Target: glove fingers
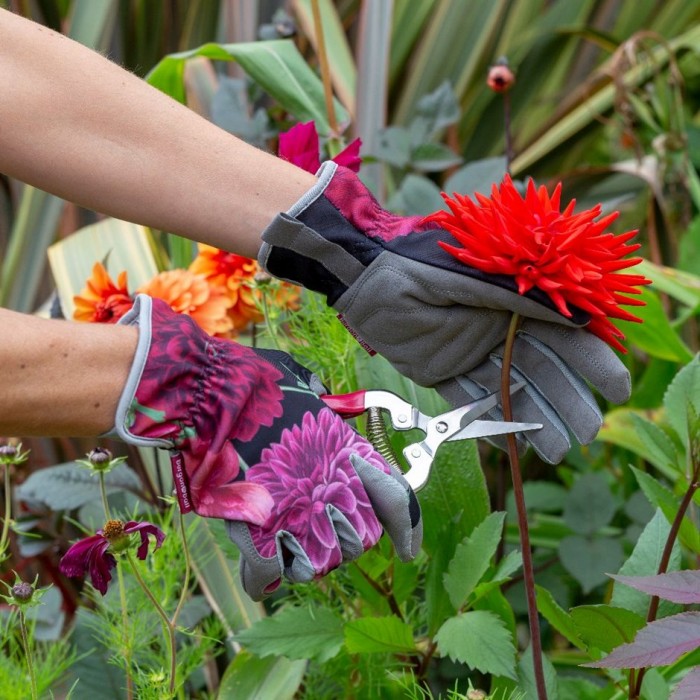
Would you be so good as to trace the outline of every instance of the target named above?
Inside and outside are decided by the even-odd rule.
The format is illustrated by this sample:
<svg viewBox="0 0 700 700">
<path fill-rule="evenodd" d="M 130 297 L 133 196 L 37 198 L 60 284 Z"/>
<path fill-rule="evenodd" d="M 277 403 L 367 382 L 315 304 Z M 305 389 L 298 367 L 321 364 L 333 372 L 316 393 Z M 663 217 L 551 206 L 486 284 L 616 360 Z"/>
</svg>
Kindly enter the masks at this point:
<svg viewBox="0 0 700 700">
<path fill-rule="evenodd" d="M 533 336 L 553 351 L 568 367 L 574 367 L 581 376 L 608 400 L 617 404 L 623 403 L 629 399 L 631 391 L 631 384 L 629 372 L 616 354 L 603 340 L 586 330 L 576 330 L 534 320 L 528 320 L 523 324 L 521 334 Z"/>
<path fill-rule="evenodd" d="M 397 554 L 402 561 L 410 561 L 417 555 L 422 542 L 423 526 L 419 504 L 413 490 L 400 472 L 392 467 L 392 474 L 387 474 L 373 466 L 357 454 L 352 454 L 350 460 L 362 482 L 378 519 L 395 545 Z"/>
</svg>

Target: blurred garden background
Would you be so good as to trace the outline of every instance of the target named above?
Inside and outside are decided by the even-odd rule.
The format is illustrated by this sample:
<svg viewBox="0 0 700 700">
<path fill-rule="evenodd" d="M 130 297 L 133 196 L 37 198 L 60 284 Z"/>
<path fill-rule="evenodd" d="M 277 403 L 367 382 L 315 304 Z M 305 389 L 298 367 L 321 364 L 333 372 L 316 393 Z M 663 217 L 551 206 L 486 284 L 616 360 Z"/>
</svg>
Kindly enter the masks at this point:
<svg viewBox="0 0 700 700">
<path fill-rule="evenodd" d="M 700 0 L 6 0 L 0 4 L 100 51 L 215 123 L 260 148 L 277 153 L 280 134 L 313 120 L 323 161 L 360 137 L 361 177 L 389 210 L 424 216 L 444 207 L 440 192 L 487 195 L 508 171 L 520 185 L 530 178 L 551 190 L 561 181 L 563 201 L 621 211 L 614 232 L 637 229 L 643 261 L 635 270 L 654 282 L 642 292 L 641 325 L 622 321 L 633 398 L 621 408 L 604 404 L 605 425 L 591 446 L 573 447 L 563 463 L 553 468 L 529 452 L 522 460 L 535 564 L 547 693 L 550 700 L 679 699 L 700 697 L 700 621 L 683 617 L 689 631 L 684 648 L 644 659 L 638 670 L 586 668 L 654 622 L 672 621 L 700 601 L 700 511 L 700 420 Z M 221 522 L 178 516 L 167 456 L 113 442 L 4 436 L 3 444 L 19 447 L 0 456 L 5 477 L 0 579 L 12 587 L 18 577 L 46 591 L 25 614 L 39 697 L 92 699 L 171 698 L 168 653 L 156 613 L 127 568 L 103 598 L 88 583 L 62 576 L 57 565 L 71 543 L 105 524 L 98 478 L 76 462 L 99 445 L 127 458 L 104 477 L 110 509 L 125 520 L 138 516 L 156 522 L 170 537 L 141 566 L 141 574 L 169 615 L 177 608 L 177 698 L 220 699 L 455 698 L 536 699 L 518 539 L 506 454 L 487 444 L 452 443 L 439 453 L 432 478 L 420 495 L 425 523 L 424 548 L 414 563 L 399 563 L 387 538 L 360 559 L 314 584 L 285 587 L 263 605 L 249 601 L 238 582 L 237 553 Z M 11 309 L 71 319 L 97 262 L 114 280 L 127 271 L 129 294 L 167 272 L 207 273 L 206 252 L 184 238 L 103 217 L 0 175 L 0 304 Z M 223 283 L 236 298 L 224 333 L 245 343 L 282 348 L 316 371 L 334 392 L 376 387 L 397 392 L 431 415 L 446 407 L 434 391 L 413 385 L 379 357 L 368 357 L 318 296 L 261 279 L 254 261 L 235 260 Z M 31 698 L 16 605 L 9 599 L 1 616 L 0 699 Z M 654 590 L 636 590 L 608 575 L 649 576 L 683 571 L 689 573 L 687 598 L 664 600 L 650 613 Z M 506 94 L 486 85 L 490 67 L 507 64 L 516 79 Z M 398 453 L 406 436 L 392 435 Z"/>
</svg>

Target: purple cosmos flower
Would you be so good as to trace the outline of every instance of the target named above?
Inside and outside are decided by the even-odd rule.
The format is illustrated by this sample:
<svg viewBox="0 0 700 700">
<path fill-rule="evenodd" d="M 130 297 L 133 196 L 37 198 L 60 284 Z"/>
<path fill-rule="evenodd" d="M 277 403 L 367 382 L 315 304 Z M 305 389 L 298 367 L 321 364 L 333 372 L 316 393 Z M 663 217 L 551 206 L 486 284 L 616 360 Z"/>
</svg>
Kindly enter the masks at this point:
<svg viewBox="0 0 700 700">
<path fill-rule="evenodd" d="M 64 575 L 71 577 L 82 577 L 89 572 L 93 586 L 105 596 L 111 577 L 111 570 L 117 565 L 112 551 L 123 551 L 130 546 L 131 535 L 137 532 L 140 536 L 140 543 L 137 552 L 138 559 L 145 560 L 149 545 L 149 535 L 153 535 L 156 541 L 155 550 L 160 547 L 166 535 L 158 527 L 148 522 L 139 523 L 134 521 L 122 522 L 118 520 L 110 520 L 94 535 L 81 540 L 71 546 L 61 560 L 59 568 Z"/>
<path fill-rule="evenodd" d="M 282 158 L 313 174 L 320 168 L 320 147 L 318 134 L 314 122 L 309 122 L 296 125 L 286 132 L 280 133 L 278 155 Z M 355 172 L 359 171 L 361 164 L 359 153 L 362 141 L 358 138 L 350 143 L 347 147 L 331 160 Z"/>
<path fill-rule="evenodd" d="M 263 557 L 275 556 L 276 549 L 275 534 L 282 530 L 292 533 L 307 553 L 316 571 L 322 575 L 341 564 L 342 557 L 333 526 L 326 510 L 327 505 L 333 505 L 344 515 L 356 531 L 366 549 L 373 546 L 381 535 L 382 529 L 360 479 L 350 461 L 350 456 L 356 454 L 384 472 L 389 472 L 389 467 L 366 440 L 358 434 L 330 409 L 324 408 L 316 415 L 307 411 L 300 424 L 283 432 L 279 442 L 262 451 L 259 463 L 249 469 L 246 475 L 247 480 L 265 486 L 272 496 L 274 503 L 272 514 L 262 527 L 251 526 L 250 531 L 254 544 Z"/>
</svg>

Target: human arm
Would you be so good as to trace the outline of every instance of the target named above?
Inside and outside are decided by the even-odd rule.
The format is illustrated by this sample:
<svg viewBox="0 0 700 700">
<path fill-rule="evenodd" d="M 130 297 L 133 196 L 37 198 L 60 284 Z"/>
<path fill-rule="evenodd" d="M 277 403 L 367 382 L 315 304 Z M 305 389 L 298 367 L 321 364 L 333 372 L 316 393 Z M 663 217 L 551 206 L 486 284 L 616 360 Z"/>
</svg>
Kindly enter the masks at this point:
<svg viewBox="0 0 700 700">
<path fill-rule="evenodd" d="M 5 10 L 0 10 L 0 152 L 0 172 L 102 213 L 171 232 L 233 252 L 255 258 L 260 244 L 260 233 L 278 212 L 287 210 L 315 181 L 314 176 L 229 134 L 99 54 L 58 33 Z"/>
</svg>

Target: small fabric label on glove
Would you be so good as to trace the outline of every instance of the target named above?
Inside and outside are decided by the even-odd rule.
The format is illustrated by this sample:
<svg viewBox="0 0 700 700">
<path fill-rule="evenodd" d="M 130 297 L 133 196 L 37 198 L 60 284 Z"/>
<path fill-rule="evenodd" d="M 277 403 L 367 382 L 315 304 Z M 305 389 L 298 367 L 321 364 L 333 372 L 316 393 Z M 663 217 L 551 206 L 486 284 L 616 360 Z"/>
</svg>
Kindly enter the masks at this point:
<svg viewBox="0 0 700 700">
<path fill-rule="evenodd" d="M 338 319 L 350 334 L 367 353 L 371 356 L 373 356 L 377 354 L 375 350 L 365 341 L 361 338 L 358 334 L 345 320 L 342 314 L 338 313 L 337 316 Z"/>
<path fill-rule="evenodd" d="M 184 514 L 192 511 L 192 506 L 188 491 L 187 475 L 185 469 L 183 456 L 181 452 L 172 452 L 170 457 L 174 483 L 180 510 Z"/>
</svg>

